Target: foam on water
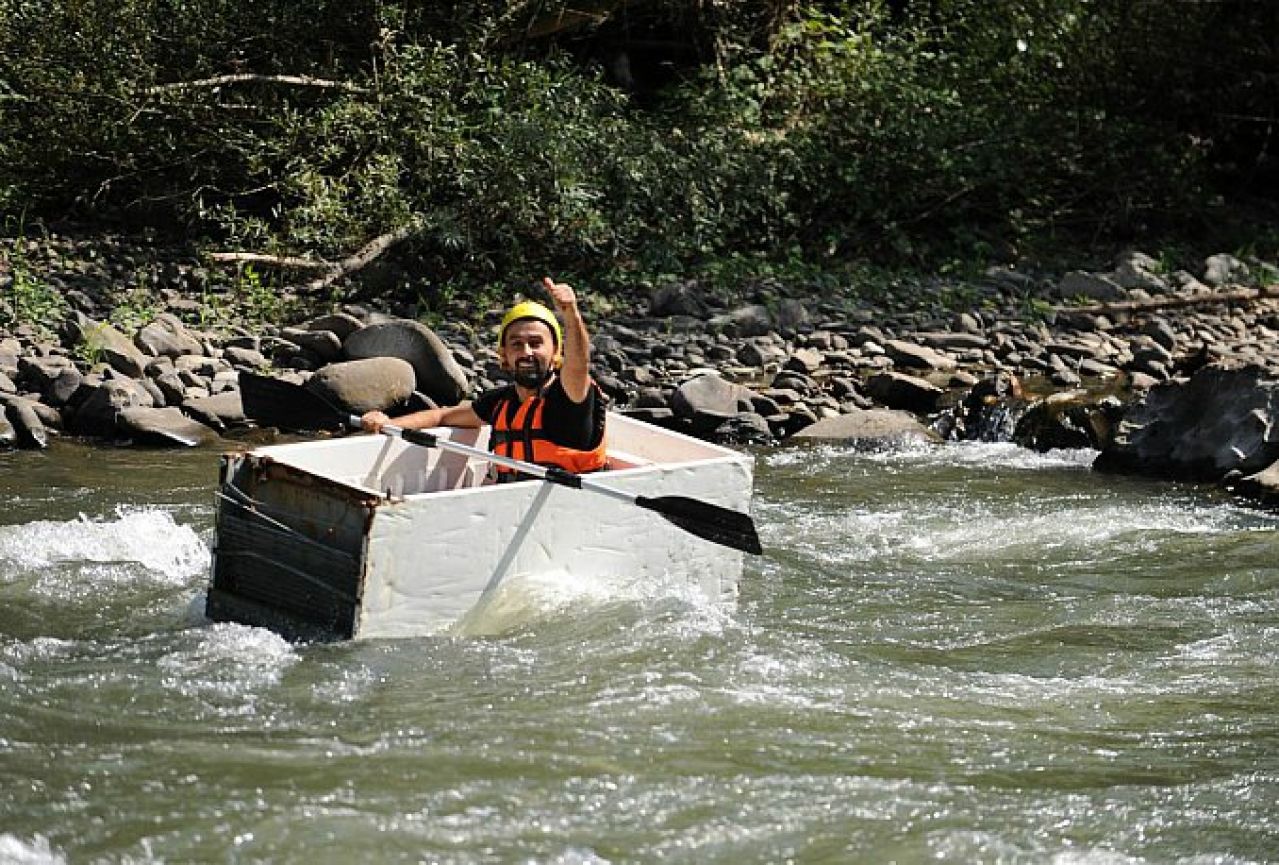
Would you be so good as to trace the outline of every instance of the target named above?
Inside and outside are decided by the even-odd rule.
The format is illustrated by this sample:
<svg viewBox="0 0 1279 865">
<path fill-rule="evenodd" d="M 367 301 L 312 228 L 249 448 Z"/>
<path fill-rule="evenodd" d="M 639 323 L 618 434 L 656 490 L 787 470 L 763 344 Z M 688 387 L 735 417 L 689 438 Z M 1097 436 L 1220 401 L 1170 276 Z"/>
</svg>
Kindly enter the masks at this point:
<svg viewBox="0 0 1279 865">
<path fill-rule="evenodd" d="M 24 839 L 11 834 L 0 834 L 0 861 L 9 865 L 66 865 L 68 859 L 59 851 L 55 851 L 46 838 L 38 835 L 30 839 Z"/>
<path fill-rule="evenodd" d="M 207 569 L 210 561 L 210 551 L 191 527 L 176 523 L 169 511 L 153 508 L 117 507 L 113 518 L 92 519 L 85 516 L 69 521 L 36 521 L 22 525 L 0 526 L 0 580 L 11 581 L 20 574 L 70 563 L 90 563 L 106 565 L 129 563 L 141 565 L 152 582 L 178 584 Z"/>
</svg>

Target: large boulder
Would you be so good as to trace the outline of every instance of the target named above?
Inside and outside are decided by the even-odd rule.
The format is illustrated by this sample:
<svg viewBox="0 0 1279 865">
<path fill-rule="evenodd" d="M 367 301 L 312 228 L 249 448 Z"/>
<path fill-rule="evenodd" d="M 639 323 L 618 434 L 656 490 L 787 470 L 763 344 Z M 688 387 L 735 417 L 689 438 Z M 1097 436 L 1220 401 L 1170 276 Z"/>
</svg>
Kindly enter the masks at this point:
<svg viewBox="0 0 1279 865">
<path fill-rule="evenodd" d="M 343 344 L 343 352 L 349 360 L 358 360 L 380 357 L 398 357 L 412 365 L 416 378 L 416 389 L 440 404 L 453 405 L 462 400 L 468 391 L 467 377 L 446 345 L 431 329 L 418 322 L 402 319 L 369 325 L 352 333 Z"/>
<path fill-rule="evenodd" d="M 676 417 L 690 422 L 695 435 L 708 435 L 724 423 L 735 418 L 741 412 L 753 411 L 752 392 L 748 388 L 728 381 L 713 373 L 706 373 L 693 377 L 679 386 L 671 396 L 670 406 Z"/>
<path fill-rule="evenodd" d="M 305 387 L 314 391 L 330 403 L 356 414 L 361 414 L 373 410 L 386 410 L 407 401 L 415 390 L 416 372 L 409 362 L 397 357 L 375 357 L 331 364 L 317 371 L 306 383 Z"/>
<path fill-rule="evenodd" d="M 198 355 L 203 353 L 203 347 L 200 341 L 186 329 L 182 322 L 171 313 L 161 313 L 137 332 L 134 338 L 134 344 L 147 355 L 158 357 L 162 356 L 172 358 L 184 355 Z"/>
<path fill-rule="evenodd" d="M 892 446 L 905 442 L 935 442 L 940 440 L 940 436 L 907 412 L 882 409 L 858 410 L 820 420 L 796 433 L 794 438 L 819 441 L 832 441 L 864 447 Z"/>
<path fill-rule="evenodd" d="M 133 407 L 121 410 L 116 416 L 117 432 L 134 443 L 163 446 L 180 445 L 190 447 L 213 443 L 219 439 L 218 435 L 207 426 L 190 418 L 176 407 L 160 408 Z"/>
<path fill-rule="evenodd" d="M 14 433 L 18 447 L 33 449 L 45 449 L 48 445 L 48 436 L 44 423 L 35 407 L 39 403 L 16 396 L 7 396 L 0 399 L 0 419 L 6 419 Z"/>
<path fill-rule="evenodd" d="M 1259 472 L 1279 459 L 1279 381 L 1267 377 L 1266 369 L 1255 365 L 1236 367 L 1213 364 L 1203 367 L 1188 381 L 1160 382 L 1124 413 L 1111 442 L 1094 461 L 1095 469 L 1189 480 L 1219 480 L 1232 471 L 1248 475 Z"/>
<path fill-rule="evenodd" d="M 98 322 L 75 311 L 67 326 L 67 334 L 69 341 L 89 358 L 103 361 L 113 369 L 132 378 L 141 378 L 148 359 L 130 339 L 108 322 Z"/>
</svg>

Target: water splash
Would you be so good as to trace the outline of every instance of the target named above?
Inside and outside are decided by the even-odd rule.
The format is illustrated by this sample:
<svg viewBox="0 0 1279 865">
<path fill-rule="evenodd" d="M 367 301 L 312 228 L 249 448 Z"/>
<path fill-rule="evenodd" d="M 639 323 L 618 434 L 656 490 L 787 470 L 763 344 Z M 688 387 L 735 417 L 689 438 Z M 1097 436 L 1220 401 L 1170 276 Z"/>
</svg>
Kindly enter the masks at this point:
<svg viewBox="0 0 1279 865">
<path fill-rule="evenodd" d="M 69 521 L 38 521 L 26 524 L 0 527 L 0 580 L 22 573 L 70 563 L 89 563 L 105 565 L 132 563 L 140 565 L 159 583 L 179 583 L 207 570 L 210 560 L 209 550 L 192 528 L 176 523 L 168 511 L 152 508 L 134 508 L 122 506 L 116 509 L 114 519 L 91 519 L 85 516 Z"/>
</svg>

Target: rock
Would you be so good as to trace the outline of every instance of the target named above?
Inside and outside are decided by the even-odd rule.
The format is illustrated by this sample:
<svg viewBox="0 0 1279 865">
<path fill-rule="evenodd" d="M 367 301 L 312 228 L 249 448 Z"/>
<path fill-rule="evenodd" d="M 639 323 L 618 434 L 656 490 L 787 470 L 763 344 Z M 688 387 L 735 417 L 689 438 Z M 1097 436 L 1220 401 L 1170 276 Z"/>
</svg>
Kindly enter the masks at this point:
<svg viewBox="0 0 1279 865">
<path fill-rule="evenodd" d="M 36 449 L 48 448 L 48 435 L 45 425 L 36 408 L 38 403 L 18 397 L 5 397 L 0 406 L 0 419 L 8 423 L 14 434 L 14 440 L 19 448 Z"/>
<path fill-rule="evenodd" d="M 1239 259 L 1232 255 L 1222 253 L 1211 256 L 1206 259 L 1203 281 L 1210 286 L 1218 287 L 1246 280 L 1250 273 L 1248 265 Z"/>
<path fill-rule="evenodd" d="M 132 378 L 142 378 L 147 359 L 131 340 L 109 323 L 95 321 L 76 311 L 68 323 L 68 334 L 73 346 L 78 347 L 90 358 L 99 358 L 114 369 Z"/>
<path fill-rule="evenodd" d="M 766 335 L 773 329 L 773 318 L 766 306 L 759 304 L 754 304 L 735 309 L 725 315 L 717 316 L 711 320 L 711 326 L 740 338 Z"/>
<path fill-rule="evenodd" d="M 676 417 L 690 422 L 696 435 L 708 434 L 740 412 L 753 410 L 750 389 L 730 382 L 715 374 L 703 374 L 694 377 L 680 385 L 671 396 L 670 405 Z"/>
<path fill-rule="evenodd" d="M 362 322 L 356 317 L 346 313 L 334 313 L 315 318 L 307 322 L 304 326 L 307 330 L 318 331 L 328 331 L 334 333 L 343 343 L 352 334 L 364 326 Z"/>
<path fill-rule="evenodd" d="M 123 409 L 140 407 L 153 408 L 152 396 L 134 381 L 127 379 L 105 380 L 98 384 L 87 384 L 80 389 L 87 392 L 76 408 L 69 424 L 70 429 L 77 434 L 101 437 L 114 437 L 116 430 L 116 418 Z"/>
<path fill-rule="evenodd" d="M 1186 382 L 1168 381 L 1156 385 L 1125 413 L 1116 430 L 1113 442 L 1098 457 L 1093 466 L 1100 471 L 1123 472 L 1191 480 L 1218 480 L 1233 470 L 1248 475 L 1261 471 L 1279 458 L 1279 381 L 1266 377 L 1266 371 L 1260 366 L 1234 367 L 1215 363 L 1202 368 Z"/>
<path fill-rule="evenodd" d="M 198 355 L 203 353 L 203 345 L 186 328 L 176 316 L 170 313 L 161 313 L 153 320 L 144 326 L 135 334 L 134 343 L 142 352 L 152 356 L 176 357 L 184 355 Z"/>
<path fill-rule="evenodd" d="M 903 340 L 890 339 L 884 341 L 883 347 L 896 365 L 909 368 L 933 370 L 947 372 L 957 369 L 958 365 L 955 360 L 927 347 Z"/>
<path fill-rule="evenodd" d="M 1057 294 L 1064 299 L 1082 298 L 1094 301 L 1113 301 L 1123 299 L 1126 295 L 1124 289 L 1116 282 L 1107 276 L 1080 271 L 1071 271 L 1064 276 L 1057 286 Z"/>
<path fill-rule="evenodd" d="M 664 286 L 655 290 L 649 301 L 649 314 L 656 317 L 668 317 L 676 315 L 690 316 L 704 319 L 708 309 L 707 305 L 695 283 L 684 282 Z"/>
<path fill-rule="evenodd" d="M 237 389 L 210 396 L 196 396 L 188 391 L 188 397 L 180 406 L 182 412 L 208 427 L 220 432 L 230 428 L 246 426 L 248 422 L 244 412 L 242 401 Z"/>
<path fill-rule="evenodd" d="M 1233 491 L 1269 507 L 1279 506 L 1279 460 L 1261 471 L 1245 476 L 1233 482 L 1230 486 Z"/>
<path fill-rule="evenodd" d="M 312 355 L 323 365 L 336 361 L 343 355 L 343 341 L 334 331 L 292 327 L 282 329 L 280 336 Z"/>
<path fill-rule="evenodd" d="M 821 420 L 795 433 L 793 437 L 806 440 L 835 441 L 860 446 L 876 447 L 913 441 L 932 442 L 941 440 L 938 435 L 907 412 L 882 409 L 852 411 L 851 413 Z"/>
<path fill-rule="evenodd" d="M 453 405 L 463 400 L 468 388 L 466 375 L 456 362 L 445 343 L 430 329 L 415 321 L 399 319 L 394 321 L 370 325 L 351 334 L 343 345 L 343 352 L 349 359 L 358 360 L 379 357 L 399 357 L 412 365 L 416 375 L 416 388 L 441 405 Z"/>
<path fill-rule="evenodd" d="M 218 440 L 218 435 L 206 425 L 193 420 L 176 407 L 162 408 L 133 407 L 121 410 L 116 417 L 117 432 L 138 444 L 159 445 L 181 445 L 189 447 L 210 444 Z"/>
<path fill-rule="evenodd" d="M 866 392 L 873 400 L 890 409 L 906 411 L 919 415 L 924 415 L 934 412 L 944 391 L 939 387 L 919 378 L 895 372 L 888 371 L 871 376 L 866 383 Z"/>
<path fill-rule="evenodd" d="M 413 366 L 407 361 L 397 357 L 376 357 L 331 364 L 320 369 L 303 385 L 334 405 L 356 415 L 375 410 L 385 411 L 406 401 L 415 391 L 416 376 Z"/>
</svg>

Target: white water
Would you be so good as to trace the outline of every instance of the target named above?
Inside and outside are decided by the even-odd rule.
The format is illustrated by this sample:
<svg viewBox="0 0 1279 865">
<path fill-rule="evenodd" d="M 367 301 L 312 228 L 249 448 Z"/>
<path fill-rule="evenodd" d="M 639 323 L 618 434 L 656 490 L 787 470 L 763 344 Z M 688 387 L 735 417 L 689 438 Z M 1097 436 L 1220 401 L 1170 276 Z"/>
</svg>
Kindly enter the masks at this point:
<svg viewBox="0 0 1279 865">
<path fill-rule="evenodd" d="M 1279 690 L 1272 671 L 1279 619 L 1276 517 L 1237 506 L 1207 490 L 1093 476 L 1087 453 L 1032 454 L 1004 445 L 962 445 L 865 455 L 825 446 L 760 454 L 756 516 L 768 555 L 750 563 L 735 610 L 641 583 L 619 592 L 549 574 L 509 584 L 446 638 L 295 646 L 262 629 L 206 623 L 199 614 L 209 557 L 212 486 L 136 474 L 87 496 L 81 483 L 20 502 L 0 539 L 0 862 L 368 861 L 401 862 L 775 862 L 1242 863 L 1279 858 Z M 198 480 L 210 467 L 194 461 L 184 470 Z"/>
</svg>

